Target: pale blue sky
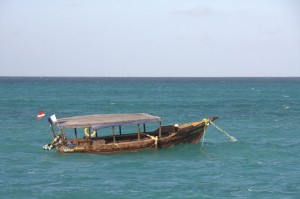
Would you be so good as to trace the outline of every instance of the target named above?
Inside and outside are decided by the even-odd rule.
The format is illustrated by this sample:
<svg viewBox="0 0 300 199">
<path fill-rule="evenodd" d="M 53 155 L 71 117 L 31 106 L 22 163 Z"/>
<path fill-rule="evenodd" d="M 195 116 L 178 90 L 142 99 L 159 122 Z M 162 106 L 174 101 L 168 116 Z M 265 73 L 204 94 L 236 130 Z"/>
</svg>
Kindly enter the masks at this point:
<svg viewBox="0 0 300 199">
<path fill-rule="evenodd" d="M 300 1 L 295 0 L 159 0 L 33 0 L 0 0 L 0 76 L 172 76 L 195 76 L 204 77 L 227 76 L 300 76 Z"/>
</svg>

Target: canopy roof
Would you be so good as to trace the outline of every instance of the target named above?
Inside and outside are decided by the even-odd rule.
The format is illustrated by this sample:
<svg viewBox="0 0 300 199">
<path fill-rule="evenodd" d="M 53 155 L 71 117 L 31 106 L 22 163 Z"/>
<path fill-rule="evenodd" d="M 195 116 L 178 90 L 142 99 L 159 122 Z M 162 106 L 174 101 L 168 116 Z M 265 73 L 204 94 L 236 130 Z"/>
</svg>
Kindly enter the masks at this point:
<svg viewBox="0 0 300 199">
<path fill-rule="evenodd" d="M 58 119 L 56 124 L 60 129 L 65 128 L 91 128 L 95 130 L 108 127 L 119 126 L 131 124 L 139 124 L 153 122 L 157 122 L 161 121 L 161 117 L 153 116 L 148 114 L 142 113 L 136 113 L 132 114 L 100 114 L 94 115 L 78 116 L 66 118 Z"/>
</svg>

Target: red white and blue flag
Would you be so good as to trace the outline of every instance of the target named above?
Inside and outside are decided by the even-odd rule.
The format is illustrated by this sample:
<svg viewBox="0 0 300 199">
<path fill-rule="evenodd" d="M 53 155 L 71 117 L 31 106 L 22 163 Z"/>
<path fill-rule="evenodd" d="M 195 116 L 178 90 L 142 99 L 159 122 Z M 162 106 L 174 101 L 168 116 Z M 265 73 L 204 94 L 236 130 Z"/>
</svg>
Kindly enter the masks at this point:
<svg viewBox="0 0 300 199">
<path fill-rule="evenodd" d="M 41 111 L 43 112 L 39 112 L 37 116 L 37 120 L 38 120 L 42 119 L 45 115 L 45 112 Z"/>
</svg>

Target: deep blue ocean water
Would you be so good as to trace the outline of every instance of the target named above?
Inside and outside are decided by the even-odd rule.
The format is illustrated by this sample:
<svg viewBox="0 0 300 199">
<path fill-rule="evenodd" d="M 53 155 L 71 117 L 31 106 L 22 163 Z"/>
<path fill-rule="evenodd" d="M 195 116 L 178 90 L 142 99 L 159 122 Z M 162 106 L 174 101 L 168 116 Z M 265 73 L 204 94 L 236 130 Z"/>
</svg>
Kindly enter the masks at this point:
<svg viewBox="0 0 300 199">
<path fill-rule="evenodd" d="M 300 198 L 300 78 L 58 78 L 0 77 L 0 124 L 1 128 L 0 151 L 0 198 L 113 198 Z M 113 154 L 59 154 L 55 150 L 45 151 L 41 147 L 51 141 L 51 131 L 46 118 L 55 113 L 58 118 L 79 115 L 103 113 L 133 113 L 143 112 L 163 117 L 163 124 L 179 123 L 197 120 L 215 115 L 221 117 L 214 123 L 237 138 L 238 142 L 233 142 L 211 125 L 206 132 L 204 145 L 180 145 L 165 149 Z M 36 115 L 41 111 L 46 111 L 46 117 L 37 122 Z"/>
</svg>

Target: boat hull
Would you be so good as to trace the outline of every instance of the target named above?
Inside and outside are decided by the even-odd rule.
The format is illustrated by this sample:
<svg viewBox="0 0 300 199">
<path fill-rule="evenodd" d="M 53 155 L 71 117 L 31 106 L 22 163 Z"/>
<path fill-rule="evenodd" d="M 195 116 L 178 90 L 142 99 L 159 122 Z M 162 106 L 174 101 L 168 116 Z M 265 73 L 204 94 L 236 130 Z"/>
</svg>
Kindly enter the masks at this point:
<svg viewBox="0 0 300 199">
<path fill-rule="evenodd" d="M 210 121 L 216 120 L 216 116 L 208 120 L 204 120 L 193 122 L 180 124 L 177 128 L 176 125 L 162 126 L 161 131 L 161 137 L 159 137 L 159 130 L 151 132 L 141 133 L 139 140 L 137 134 L 124 135 L 116 136 L 114 142 L 111 136 L 95 138 L 85 139 L 76 139 L 66 140 L 65 144 L 56 147 L 56 151 L 63 153 L 110 153 L 132 151 L 136 151 L 145 149 L 158 148 L 164 148 L 180 144 L 190 143 L 193 144 L 197 144 L 200 140 L 204 134 L 207 127 Z"/>
</svg>

